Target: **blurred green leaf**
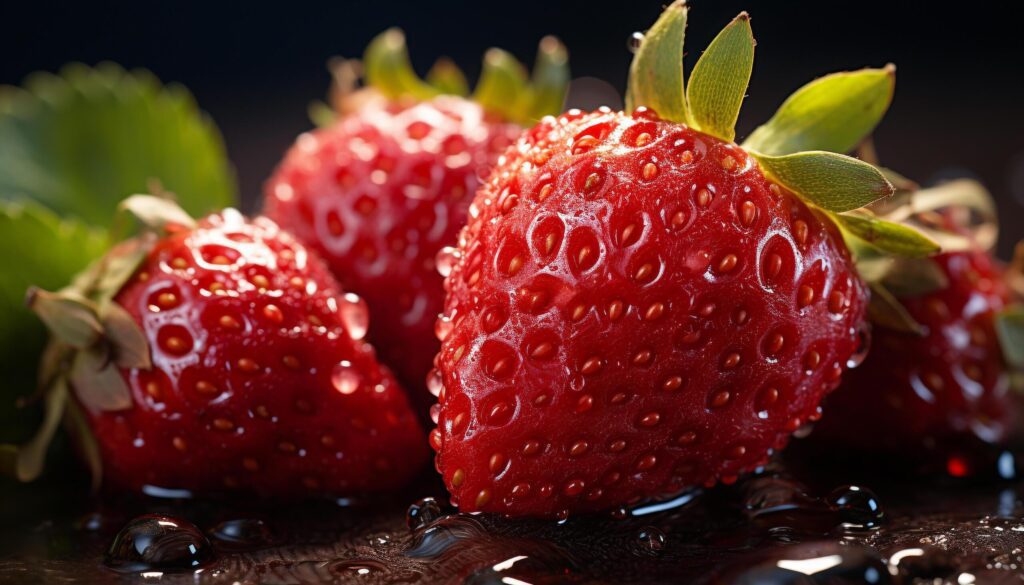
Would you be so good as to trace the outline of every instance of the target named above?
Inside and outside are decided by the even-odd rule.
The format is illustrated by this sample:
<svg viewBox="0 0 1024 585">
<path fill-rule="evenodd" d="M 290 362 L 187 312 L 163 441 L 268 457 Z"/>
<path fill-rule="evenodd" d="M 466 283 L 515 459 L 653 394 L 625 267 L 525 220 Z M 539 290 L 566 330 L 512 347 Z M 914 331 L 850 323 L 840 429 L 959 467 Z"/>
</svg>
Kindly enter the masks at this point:
<svg viewBox="0 0 1024 585">
<path fill-rule="evenodd" d="M 1012 367 L 1019 370 L 1024 370 L 1024 307 L 1017 305 L 1010 307 L 996 315 L 996 329 L 999 337 L 1006 362 Z"/>
<path fill-rule="evenodd" d="M 93 69 L 79 63 L 66 66 L 59 74 L 35 73 L 26 80 L 24 88 L 0 87 L 0 200 L 32 199 L 63 216 L 74 216 L 96 226 L 108 226 L 119 201 L 130 194 L 147 191 L 153 179 L 175 194 L 183 207 L 195 216 L 236 203 L 236 183 L 218 129 L 198 109 L 191 95 L 179 85 L 164 86 L 148 71 L 127 72 L 116 64 L 104 63 Z"/>
<path fill-rule="evenodd" d="M 55 290 L 67 284 L 73 275 L 83 269 L 106 249 L 108 242 L 104 231 L 89 227 L 75 220 L 63 220 L 47 209 L 33 202 L 16 202 L 0 201 L 0 248 L 3 252 L 0 262 L 0 348 L 5 376 L 4 390 L 0 395 L 0 442 L 24 440 L 34 425 L 32 413 L 14 409 L 16 397 L 30 395 L 35 387 L 36 367 L 47 336 L 43 324 L 24 304 L 25 292 L 31 284 Z"/>
</svg>

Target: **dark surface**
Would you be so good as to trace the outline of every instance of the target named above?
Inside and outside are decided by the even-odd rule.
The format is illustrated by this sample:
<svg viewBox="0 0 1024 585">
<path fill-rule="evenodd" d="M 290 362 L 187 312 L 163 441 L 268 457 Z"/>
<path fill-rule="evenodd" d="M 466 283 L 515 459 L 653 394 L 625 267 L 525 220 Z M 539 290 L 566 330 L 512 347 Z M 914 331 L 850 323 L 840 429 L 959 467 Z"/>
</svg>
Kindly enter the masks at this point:
<svg viewBox="0 0 1024 585">
<path fill-rule="evenodd" d="M 359 56 L 368 39 L 393 24 L 406 28 L 416 67 L 423 73 L 440 54 L 449 53 L 474 77 L 484 49 L 497 44 L 531 61 L 537 40 L 546 33 L 558 34 L 569 46 L 575 76 L 597 76 L 622 91 L 630 56 L 625 48 L 629 33 L 651 26 L 665 0 L 627 2 L 527 0 L 505 3 L 466 1 L 231 3 L 199 2 L 98 4 L 30 2 L 7 3 L 0 12 L 6 25 L 0 39 L 0 83 L 17 83 L 32 70 L 55 70 L 70 59 L 93 63 L 106 59 L 153 70 L 162 79 L 186 84 L 222 128 L 239 173 L 246 210 L 256 210 L 261 185 L 295 135 L 311 126 L 306 116 L 307 103 L 324 95 L 329 80 L 323 63 L 330 55 Z M 749 0 L 693 0 L 689 31 L 689 65 L 719 29 L 741 10 L 749 10 L 758 42 L 757 63 L 739 129 L 740 137 L 768 117 L 787 94 L 814 77 L 834 70 L 898 64 L 897 98 L 877 137 L 883 162 L 922 182 L 953 175 L 978 175 L 998 197 L 1004 225 L 1000 248 L 1004 257 L 1024 232 L 1024 83 L 1024 38 L 1019 31 L 1024 3 L 976 1 L 965 4 L 884 1 L 832 2 Z M 615 100 L 576 93 L 574 103 L 584 107 Z"/>
<path fill-rule="evenodd" d="M 1001 584 L 1024 583 L 1024 484 L 1014 471 L 1024 460 L 1007 452 L 986 450 L 971 458 L 976 476 L 958 479 L 903 463 L 833 454 L 824 457 L 798 444 L 786 461 L 735 485 L 684 494 L 663 511 L 642 507 L 605 516 L 573 517 L 563 523 L 453 514 L 452 509 L 420 500 L 410 514 L 405 511 L 418 495 L 434 494 L 443 503 L 442 494 L 429 477 L 404 495 L 360 504 L 324 502 L 284 507 L 236 501 L 179 501 L 109 497 L 97 500 L 76 496 L 84 491 L 73 479 L 13 490 L 5 483 L 4 502 L 18 501 L 17 509 L 5 506 L 0 529 L 0 583 L 180 583 L 465 583 L 469 584 L 570 583 L 790 583 Z"/>
</svg>

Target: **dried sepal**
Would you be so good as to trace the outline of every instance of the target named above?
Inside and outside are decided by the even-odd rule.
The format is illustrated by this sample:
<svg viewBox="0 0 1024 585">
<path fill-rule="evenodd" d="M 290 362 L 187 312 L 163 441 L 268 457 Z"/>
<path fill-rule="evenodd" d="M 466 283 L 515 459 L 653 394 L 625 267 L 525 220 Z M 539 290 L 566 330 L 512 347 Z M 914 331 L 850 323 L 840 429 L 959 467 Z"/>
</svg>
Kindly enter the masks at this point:
<svg viewBox="0 0 1024 585">
<path fill-rule="evenodd" d="M 23 482 L 33 481 L 42 473 L 48 448 L 55 434 L 65 412 L 68 399 L 68 389 L 66 380 L 62 377 L 58 377 L 44 395 L 44 417 L 41 425 L 32 439 L 22 446 L 0 445 L 0 471 Z"/>
<path fill-rule="evenodd" d="M 161 233 L 174 229 L 191 229 L 195 227 L 195 220 L 169 197 L 163 197 L 155 195 L 138 194 L 127 197 L 118 205 L 118 217 L 131 217 L 145 230 Z"/>
<path fill-rule="evenodd" d="M 932 187 L 915 191 L 900 197 L 888 205 L 873 205 L 872 210 L 883 219 L 909 225 L 941 245 L 943 251 L 960 251 L 980 248 L 988 250 L 995 246 L 998 235 L 998 219 L 994 201 L 983 185 L 971 179 L 957 179 Z"/>
<path fill-rule="evenodd" d="M 93 411 L 115 411 L 129 409 L 132 404 L 130 389 L 122 376 L 116 363 L 112 361 L 109 350 L 102 345 L 77 352 L 73 359 L 69 374 L 69 381 L 75 394 L 85 407 Z"/>
<path fill-rule="evenodd" d="M 102 308 L 103 337 L 109 343 L 114 363 L 123 368 L 150 369 L 152 365 L 149 346 L 145 334 L 130 314 L 116 302 L 111 301 Z"/>
<path fill-rule="evenodd" d="M 103 464 L 98 442 L 90 427 L 87 419 L 81 408 L 76 402 L 72 400 L 67 402 L 65 409 L 65 427 L 77 447 L 80 458 L 84 462 L 90 473 L 92 492 L 97 492 L 101 484 Z"/>
<path fill-rule="evenodd" d="M 50 292 L 32 286 L 26 294 L 26 304 L 43 322 L 54 336 L 63 343 L 79 349 L 89 348 L 101 338 L 103 330 L 98 317 L 95 303 L 73 291 Z"/>
</svg>

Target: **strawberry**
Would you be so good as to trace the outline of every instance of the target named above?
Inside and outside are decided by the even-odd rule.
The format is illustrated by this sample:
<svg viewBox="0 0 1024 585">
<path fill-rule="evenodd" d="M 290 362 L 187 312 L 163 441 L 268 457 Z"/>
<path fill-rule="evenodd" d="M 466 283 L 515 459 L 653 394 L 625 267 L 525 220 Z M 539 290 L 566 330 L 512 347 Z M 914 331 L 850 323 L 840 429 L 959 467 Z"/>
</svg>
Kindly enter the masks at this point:
<svg viewBox="0 0 1024 585">
<path fill-rule="evenodd" d="M 892 187 L 875 168 L 850 157 L 816 150 L 827 146 L 841 153 L 853 147 L 879 120 L 892 93 L 892 68 L 841 74 L 807 85 L 742 147 L 733 143 L 733 128 L 752 65 L 753 44 L 748 17 L 743 13 L 715 39 L 693 70 L 686 99 L 682 99 L 681 41 L 687 6 L 679 1 L 669 7 L 642 42 L 631 71 L 627 114 L 605 108 L 544 119 L 510 148 L 476 196 L 457 246 L 441 254 L 448 296 L 437 330 L 443 346 L 429 384 L 438 396 L 431 439 L 439 472 L 461 510 L 548 517 L 605 509 L 671 494 L 689 486 L 729 482 L 760 465 L 801 426 L 820 417 L 819 401 L 836 385 L 858 347 L 868 296 L 836 227 L 839 222 L 852 233 L 876 233 L 883 248 L 899 233 L 918 247 L 931 242 L 902 226 L 840 214 L 892 193 Z M 795 117 L 808 95 L 828 109 Z M 854 81 L 861 92 L 837 91 Z"/>
<path fill-rule="evenodd" d="M 401 33 L 393 28 L 380 36 L 369 46 L 364 62 L 369 89 L 337 100 L 342 117 L 327 127 L 301 135 L 266 185 L 265 213 L 323 257 L 342 285 L 364 297 L 375 317 L 369 336 L 409 389 L 421 389 L 439 347 L 432 328 L 443 304 L 442 277 L 436 273 L 435 256 L 442 247 L 453 243 L 458 229 L 465 223 L 467 209 L 481 177 L 522 130 L 516 122 L 533 121 L 543 114 L 559 112 L 567 78 L 564 48 L 552 37 L 542 41 L 535 86 L 526 87 L 521 68 L 511 56 L 494 48 L 488 55 L 474 101 L 458 95 L 445 95 L 437 88 L 416 80 L 408 62 Z M 430 76 L 439 71 L 453 77 L 452 64 L 442 61 Z M 430 396 L 421 392 L 424 405 Z"/>
<path fill-rule="evenodd" d="M 319 259 L 267 218 L 249 221 L 232 209 L 209 216 L 196 224 L 172 204 L 147 196 L 134 196 L 124 205 L 162 232 L 158 238 L 152 229 L 120 246 L 61 294 L 33 290 L 29 302 L 54 332 L 55 340 L 44 363 L 47 407 L 53 418 L 37 439 L 44 444 L 65 404 L 81 450 L 109 487 L 144 491 L 149 486 L 205 493 L 236 489 L 276 497 L 346 494 L 398 487 L 418 470 L 426 452 L 418 422 L 394 376 L 376 361 L 373 348 L 365 341 L 367 310 L 357 296 L 344 293 Z M 25 480 L 39 471 L 31 448 L 20 451 L 16 472 Z"/>
<path fill-rule="evenodd" d="M 955 249 L 930 258 L 901 261 L 889 267 L 882 281 L 897 298 L 905 323 L 880 319 L 873 331 L 871 349 L 862 366 L 853 371 L 827 400 L 824 418 L 812 434 L 815 442 L 914 456 L 933 452 L 944 455 L 977 442 L 997 444 L 1007 440 L 1015 406 L 1010 391 L 1011 370 L 997 326 L 1012 302 L 1005 267 L 986 250 L 995 243 L 994 213 L 970 230 L 964 222 L 971 210 L 957 201 L 980 201 L 982 209 L 995 209 L 985 189 L 973 181 L 961 180 L 910 194 L 904 208 L 914 210 L 916 220 L 964 239 Z"/>
</svg>

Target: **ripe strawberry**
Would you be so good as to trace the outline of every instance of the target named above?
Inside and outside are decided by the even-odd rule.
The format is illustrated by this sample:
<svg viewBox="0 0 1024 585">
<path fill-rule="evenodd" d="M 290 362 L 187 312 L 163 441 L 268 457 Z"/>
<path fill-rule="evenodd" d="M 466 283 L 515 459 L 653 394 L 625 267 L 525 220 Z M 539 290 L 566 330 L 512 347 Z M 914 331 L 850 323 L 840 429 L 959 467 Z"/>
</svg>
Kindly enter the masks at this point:
<svg viewBox="0 0 1024 585">
<path fill-rule="evenodd" d="M 367 51 L 365 67 L 373 96 L 362 94 L 355 109 L 330 126 L 300 136 L 266 186 L 265 213 L 323 257 L 343 286 L 365 298 L 375 318 L 369 336 L 380 349 L 383 360 L 394 368 L 409 389 L 421 389 L 438 349 L 432 326 L 443 305 L 442 277 L 436 273 L 435 256 L 442 247 L 454 243 L 457 231 L 465 222 L 467 208 L 484 174 L 522 130 L 518 123 L 559 111 L 565 84 L 564 49 L 552 37 L 541 43 L 540 70 L 554 80 L 539 80 L 538 87 L 517 90 L 538 97 L 517 99 L 514 91 L 488 96 L 497 72 L 506 70 L 515 80 L 521 68 L 510 56 L 494 49 L 489 53 L 476 102 L 458 95 L 440 95 L 440 91 L 417 81 L 411 86 L 393 84 L 393 78 L 403 75 L 415 79 L 404 55 L 404 41 L 396 29 L 379 36 Z M 396 54 L 404 60 L 397 73 L 393 62 Z M 387 53 L 389 66 L 377 65 Z M 342 102 L 339 110 L 353 110 Z"/>
<path fill-rule="evenodd" d="M 491 511 L 514 515 L 554 516 L 608 508 L 673 493 L 688 486 L 727 482 L 760 465 L 802 425 L 819 417 L 819 400 L 835 386 L 858 344 L 868 296 L 832 221 L 846 220 L 821 208 L 842 210 L 829 190 L 848 183 L 850 168 L 868 178 L 850 192 L 864 202 L 892 193 L 890 186 L 872 166 L 830 152 L 772 156 L 732 144 L 732 128 L 715 125 L 714 119 L 734 120 L 749 76 L 753 45 L 744 13 L 706 51 L 690 79 L 689 109 L 668 120 L 641 106 L 630 114 L 603 109 L 545 119 L 516 142 L 478 193 L 456 249 L 442 254 L 448 298 L 437 329 L 443 345 L 430 385 L 439 394 L 431 443 L 437 452 L 436 464 L 456 503 L 463 511 Z M 668 8 L 635 57 L 629 92 L 634 106 L 671 103 L 680 88 L 676 81 L 650 89 L 649 80 L 676 79 L 677 60 L 652 58 L 652 53 L 678 47 L 686 6 L 679 1 Z M 824 191 L 781 168 L 778 161 L 816 158 L 830 162 L 807 171 Z M 852 75 L 872 75 L 891 85 L 891 72 L 867 71 Z M 822 142 L 814 128 L 804 128 L 804 143 Z M 877 120 L 855 122 L 869 130 Z M 862 137 L 850 135 L 844 150 Z"/>
<path fill-rule="evenodd" d="M 149 233 L 116 250 L 72 290 L 57 294 L 35 291 L 31 303 L 56 333 L 58 358 L 49 367 L 54 378 L 47 403 L 62 402 L 66 379 L 81 411 L 72 403 L 69 421 L 86 427 L 83 453 L 102 461 L 104 484 L 138 491 L 148 485 L 201 492 L 241 490 L 282 497 L 360 492 L 397 487 L 416 472 L 423 460 L 422 431 L 401 389 L 366 341 L 367 311 L 357 296 L 343 293 L 320 260 L 268 219 L 247 220 L 233 209 L 209 216 L 195 225 L 178 209 L 159 240 Z M 138 196 L 129 200 L 130 208 L 166 208 L 158 199 Z"/>
<path fill-rule="evenodd" d="M 933 452 L 944 457 L 981 442 L 999 444 L 1008 438 L 1016 406 L 1010 388 L 1014 361 L 1012 352 L 1003 352 L 1019 344 L 1004 336 L 1016 330 L 1012 315 L 1010 284 L 1020 268 L 1007 269 L 987 251 L 995 243 L 996 223 L 992 199 L 980 184 L 961 179 L 937 187 L 908 193 L 886 214 L 910 214 L 908 219 L 960 241 L 960 249 L 926 259 L 904 260 L 887 266 L 880 282 L 888 287 L 905 318 L 878 322 L 874 328 L 872 350 L 863 363 L 826 402 L 826 416 L 811 438 L 817 443 L 916 456 Z"/>
<path fill-rule="evenodd" d="M 813 436 L 863 448 L 912 453 L 958 443 L 968 436 L 993 444 L 1006 439 L 1010 418 L 1009 381 L 994 323 L 995 315 L 1008 304 L 1008 293 L 998 265 L 984 250 L 945 253 L 931 259 L 948 281 L 948 287 L 900 300 L 910 316 L 925 328 L 923 337 L 879 327 L 873 332 L 872 349 L 863 364 L 844 379 L 843 386 L 827 399 L 824 418 Z"/>
</svg>

